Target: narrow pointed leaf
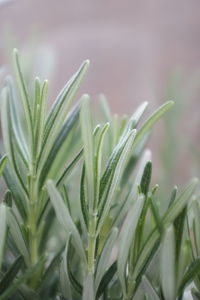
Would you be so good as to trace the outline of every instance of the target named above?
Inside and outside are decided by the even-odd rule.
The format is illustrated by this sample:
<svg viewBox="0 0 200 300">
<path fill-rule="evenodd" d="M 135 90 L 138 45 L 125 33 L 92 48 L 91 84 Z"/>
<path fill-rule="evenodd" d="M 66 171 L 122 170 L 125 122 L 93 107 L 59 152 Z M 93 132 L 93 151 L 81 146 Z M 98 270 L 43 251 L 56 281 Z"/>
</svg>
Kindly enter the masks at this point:
<svg viewBox="0 0 200 300">
<path fill-rule="evenodd" d="M 171 206 L 171 205 L 174 201 L 176 199 L 177 191 L 178 190 L 177 186 L 174 186 L 173 190 L 172 191 L 170 199 L 169 206 Z"/>
<path fill-rule="evenodd" d="M 18 50 L 16 49 L 13 50 L 14 65 L 18 84 L 21 96 L 23 106 L 26 120 L 28 128 L 31 147 L 31 151 L 32 149 L 34 136 L 33 127 L 33 122 L 31 108 L 30 101 L 26 85 L 21 68 L 19 61 L 19 57 Z"/>
<path fill-rule="evenodd" d="M 0 267 L 1 267 L 5 245 L 5 241 L 7 225 L 6 223 L 7 221 L 7 209 L 5 205 L 1 203 L 0 206 Z"/>
<path fill-rule="evenodd" d="M 163 219 L 162 224 L 163 226 L 167 226 L 167 224 L 171 224 L 183 209 L 188 203 L 197 186 L 198 181 L 195 177 L 186 187 L 178 198 L 174 202 L 170 207 L 166 213 Z M 150 256 L 153 249 L 160 237 L 160 231 L 156 227 L 149 236 L 144 244 L 143 248 L 141 250 L 134 269 L 134 274 L 135 278 L 138 276 L 143 269 L 147 261 Z"/>
<path fill-rule="evenodd" d="M 145 166 L 143 174 L 141 180 L 140 184 L 141 190 L 141 192 L 145 195 L 147 195 L 147 191 L 148 192 L 151 179 L 152 168 L 152 164 L 149 160 L 149 162 L 147 162 L 146 166 Z"/>
<path fill-rule="evenodd" d="M 39 156 L 40 161 L 43 161 L 46 154 L 53 144 L 67 116 L 73 99 L 83 78 L 85 73 L 87 70 L 89 65 L 89 61 L 87 59 L 81 66 L 79 70 L 77 72 L 66 85 L 60 93 L 54 103 L 48 116 L 45 127 L 45 133 L 43 143 L 41 150 L 40 157 Z"/>
<path fill-rule="evenodd" d="M 102 160 L 103 144 L 105 135 L 109 128 L 110 124 L 108 123 L 106 123 L 101 129 L 99 134 L 99 138 L 97 144 L 97 148 L 95 158 L 95 206 L 97 206 L 99 197 L 99 192 L 100 184 L 101 172 Z"/>
<path fill-rule="evenodd" d="M 110 122 L 111 124 L 112 118 L 109 106 L 105 95 L 104 94 L 100 94 L 99 97 L 100 102 L 100 106 L 102 111 L 105 122 Z"/>
<path fill-rule="evenodd" d="M 101 281 L 96 294 L 96 299 L 99 299 L 104 292 L 107 287 L 112 280 L 117 271 L 117 262 L 115 261 L 109 268 L 106 272 Z"/>
<path fill-rule="evenodd" d="M 80 195 L 81 212 L 83 217 L 83 219 L 85 223 L 86 227 L 88 227 L 89 219 L 89 215 L 88 208 L 85 197 L 85 166 L 83 166 L 81 177 Z"/>
<path fill-rule="evenodd" d="M 5 181 L 8 187 L 11 192 L 15 203 L 17 207 L 19 213 L 23 220 L 26 220 L 27 218 L 27 199 L 23 189 L 22 188 L 18 181 L 16 174 L 14 173 L 12 168 L 7 164 L 3 174 Z"/>
<path fill-rule="evenodd" d="M 198 179 L 197 178 L 193 178 L 185 188 L 179 197 L 178 197 L 175 202 L 174 200 L 170 207 L 167 211 L 164 217 L 164 224 L 169 224 L 175 219 L 188 203 L 192 196 L 196 188 L 198 183 Z"/>
<path fill-rule="evenodd" d="M 41 89 L 41 92 L 39 89 L 38 94 L 40 94 L 35 96 L 39 98 L 36 102 L 37 103 L 36 110 L 36 117 L 37 117 L 35 121 L 36 126 L 35 131 L 36 143 L 35 148 L 35 152 L 38 156 L 39 152 L 40 154 L 42 142 L 44 130 L 45 118 L 47 106 L 48 90 L 48 82 L 49 81 L 45 80 Z"/>
<path fill-rule="evenodd" d="M 86 262 L 86 257 L 85 253 L 79 233 L 76 227 L 62 198 L 60 194 L 56 188 L 54 183 L 50 180 L 48 180 L 47 185 L 47 187 L 51 202 L 55 210 L 58 220 L 68 233 L 71 232 L 73 237 L 72 242 L 73 240 L 74 245 L 83 261 Z"/>
<path fill-rule="evenodd" d="M 80 118 L 81 128 L 82 137 L 84 150 L 85 172 L 86 184 L 87 197 L 88 201 L 89 211 L 92 212 L 94 204 L 94 155 L 93 142 L 92 127 L 92 123 L 91 114 L 89 106 L 89 98 L 86 94 L 83 98 L 81 108 Z"/>
<path fill-rule="evenodd" d="M 81 149 L 78 153 L 72 160 L 62 173 L 59 178 L 57 182 L 57 186 L 60 186 L 63 182 L 68 174 L 72 171 L 75 166 L 80 159 L 82 155 L 83 151 L 83 149 Z"/>
<path fill-rule="evenodd" d="M 33 274 L 39 271 L 44 264 L 44 260 L 41 260 L 35 265 L 31 267 L 23 274 L 19 277 L 6 289 L 2 295 L 0 295 L 0 300 L 6 300 L 10 298 L 13 294 L 22 284 L 23 283 L 27 281 Z"/>
<path fill-rule="evenodd" d="M 140 130 L 138 132 L 135 141 L 134 146 L 135 148 L 144 136 L 152 127 L 170 108 L 174 105 L 174 102 L 172 101 L 168 101 L 158 108 L 149 118 L 144 124 Z"/>
<path fill-rule="evenodd" d="M 144 196 L 140 195 L 135 202 L 133 206 L 130 210 L 124 222 L 121 233 L 121 238 L 119 248 L 118 257 L 117 262 L 118 260 L 118 274 L 124 293 L 126 290 L 126 269 L 129 252 L 134 236 L 136 228 L 138 224 L 144 203 Z"/>
<path fill-rule="evenodd" d="M 16 277 L 22 266 L 24 262 L 23 257 L 21 256 L 19 256 L 14 262 L 8 270 L 4 275 L 1 280 L 0 283 L 0 294 L 1 294 L 11 285 L 13 281 Z"/>
<path fill-rule="evenodd" d="M 128 135 L 127 139 L 125 140 L 123 146 L 122 144 L 122 149 L 119 149 L 116 154 L 113 158 L 114 161 L 111 160 L 107 167 L 106 171 L 103 176 L 101 181 L 101 185 L 105 185 L 101 188 L 103 188 L 104 192 L 106 187 L 106 192 L 104 196 L 105 198 L 104 202 L 101 205 L 101 213 L 100 220 L 98 226 L 98 230 L 100 229 L 104 221 L 104 217 L 105 217 L 109 209 L 114 195 L 116 190 L 116 188 L 119 183 L 123 172 L 128 159 L 130 156 L 136 133 L 136 129 L 133 129 Z"/>
<path fill-rule="evenodd" d="M 0 160 L 0 176 L 2 176 L 3 172 L 7 162 L 7 157 L 5 154 Z"/>
<path fill-rule="evenodd" d="M 143 276 L 142 279 L 142 285 L 145 291 L 145 295 L 146 293 L 148 297 L 148 300 L 160 300 L 160 299 L 151 283 L 149 281 L 146 276 Z"/>
<path fill-rule="evenodd" d="M 182 253 L 182 243 L 184 235 L 184 225 L 186 220 L 187 212 L 187 208 L 186 206 L 183 210 L 175 220 L 174 223 L 175 234 L 176 246 L 176 257 L 178 258 L 180 255 L 180 250 Z"/>
<path fill-rule="evenodd" d="M 63 152 L 62 152 L 62 147 L 64 144 L 70 132 L 77 121 L 79 114 L 79 106 L 76 106 L 76 107 L 71 113 L 63 127 L 61 131 L 57 137 L 55 142 L 47 158 L 41 171 L 40 180 L 39 179 L 40 185 L 41 188 L 49 177 L 50 179 L 54 179 L 56 173 L 58 172 L 54 171 L 58 169 L 54 166 L 56 165 L 56 161 L 62 162 L 62 166 L 64 158 L 66 161 L 66 155 L 65 151 Z M 61 157 L 61 152 L 64 154 Z M 54 168 L 55 170 L 52 169 Z"/>
<path fill-rule="evenodd" d="M 144 113 L 148 105 L 148 102 L 144 102 L 140 105 L 139 106 L 131 117 L 130 119 L 136 126 Z"/>
<path fill-rule="evenodd" d="M 3 91 L 3 94 L 1 106 L 1 120 L 3 136 L 5 147 L 6 152 L 8 156 L 9 160 L 12 165 L 17 177 L 18 181 L 25 193 L 27 193 L 26 187 L 21 175 L 20 174 L 15 154 L 15 146 L 13 136 L 12 120 L 11 117 L 10 102 L 8 96 L 8 89 L 5 87 Z"/>
<path fill-rule="evenodd" d="M 30 162 L 30 154 L 28 148 L 28 142 L 26 136 L 27 134 L 23 131 L 21 121 L 19 117 L 19 107 L 18 109 L 19 104 L 15 95 L 14 90 L 14 84 L 11 78 L 10 77 L 6 79 L 6 86 L 8 90 L 9 101 L 10 105 L 10 112 L 11 116 L 12 124 L 13 137 L 15 141 L 16 147 L 20 155 L 22 160 L 26 166 L 27 168 L 28 166 L 28 162 Z"/>
<path fill-rule="evenodd" d="M 63 294 L 67 299 L 72 300 L 72 294 L 70 284 L 70 276 L 68 272 L 67 262 L 67 258 L 69 249 L 69 244 L 71 236 L 70 233 L 67 237 L 64 253 L 63 251 L 63 257 L 60 266 L 60 275 L 61 289 Z"/>
<path fill-rule="evenodd" d="M 198 256 L 200 255 L 200 208 L 199 203 L 196 198 L 192 200 L 192 205 L 191 205 L 194 216 L 194 239 L 196 251 Z"/>
<path fill-rule="evenodd" d="M 11 233 L 13 239 L 21 255 L 23 255 L 27 264 L 29 261 L 29 254 L 26 243 L 19 224 L 17 220 L 15 215 L 10 211 L 8 211 L 8 223 L 9 229 Z"/>
<path fill-rule="evenodd" d="M 135 197 L 137 194 L 137 189 L 139 184 L 140 184 L 142 178 L 143 172 L 144 174 L 144 169 L 147 163 L 147 162 L 151 160 L 151 151 L 146 149 L 143 155 L 139 164 L 139 167 L 137 171 L 136 176 L 134 180 L 133 185 L 130 191 L 127 202 L 129 203 L 135 199 Z"/>
<path fill-rule="evenodd" d="M 179 294 L 182 294 L 184 290 L 184 289 L 188 284 L 189 286 L 189 283 L 193 281 L 196 275 L 199 274 L 200 266 L 200 258 L 198 258 L 193 261 L 184 275 L 180 286 L 179 289 Z"/>
<path fill-rule="evenodd" d="M 48 284 L 48 281 L 50 281 L 53 273 L 53 271 L 54 273 L 59 264 L 61 259 L 61 256 L 63 249 L 62 247 L 60 251 L 58 251 L 58 252 L 54 257 L 50 263 L 47 269 L 46 268 L 44 275 L 43 273 L 42 281 L 39 287 L 38 286 L 38 291 L 43 291 L 41 290 L 45 289 Z"/>
<path fill-rule="evenodd" d="M 166 230 L 164 237 L 161 253 L 161 279 L 162 289 L 165 299 L 175 299 L 176 297 L 176 276 L 175 274 L 176 270 L 175 249 L 175 238 L 174 229 L 172 225 Z"/>
<path fill-rule="evenodd" d="M 122 135 L 122 139 L 130 130 L 135 129 L 139 121 L 146 109 L 148 104 L 148 102 L 145 102 L 141 104 L 133 114 L 130 118 L 126 126 Z"/>
<path fill-rule="evenodd" d="M 97 290 L 102 279 L 108 267 L 110 256 L 115 242 L 117 237 L 118 231 L 118 229 L 114 227 L 111 232 L 106 242 L 102 252 L 100 256 L 100 258 L 98 262 L 97 270 L 95 278 L 95 290 Z"/>
</svg>

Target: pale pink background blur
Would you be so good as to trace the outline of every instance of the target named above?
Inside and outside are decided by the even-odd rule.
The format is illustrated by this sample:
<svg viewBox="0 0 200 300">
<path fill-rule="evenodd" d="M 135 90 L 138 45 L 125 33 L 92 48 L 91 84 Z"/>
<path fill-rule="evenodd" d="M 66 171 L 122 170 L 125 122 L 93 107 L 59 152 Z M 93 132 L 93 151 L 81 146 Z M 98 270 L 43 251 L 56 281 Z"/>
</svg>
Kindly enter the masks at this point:
<svg viewBox="0 0 200 300">
<path fill-rule="evenodd" d="M 179 126 L 180 139 L 184 140 L 187 136 L 186 148 L 182 150 L 181 155 L 186 162 L 190 163 L 189 149 L 188 144 L 198 148 L 199 142 L 194 140 L 200 137 L 198 128 L 199 124 L 199 103 L 200 91 L 198 81 L 200 82 L 200 0 L 141 0 L 137 1 L 115 0 L 75 0 L 71 1 L 61 0 L 16 0 L 0 9 L 0 51 L 1 65 L 9 60 L 5 53 L 10 33 L 16 40 L 17 46 L 21 49 L 33 41 L 32 35 L 35 31 L 40 46 L 48 47 L 52 52 L 55 58 L 55 65 L 51 85 L 51 99 L 53 99 L 57 92 L 85 58 L 90 58 L 91 66 L 81 91 L 90 93 L 95 101 L 99 93 L 103 92 L 107 95 L 113 112 L 124 113 L 131 113 L 139 103 L 146 100 L 150 102 L 150 111 L 168 98 L 164 91 L 170 75 L 178 67 L 181 71 L 181 79 L 180 88 L 185 97 L 186 107 L 183 119 Z M 156 135 L 153 140 L 155 151 L 159 148 L 162 131 L 156 127 Z M 191 172 L 181 164 L 177 168 L 178 172 L 185 178 L 189 177 Z M 196 81 L 195 92 L 191 94 L 189 82 L 194 77 Z M 172 93 L 168 96 L 176 101 L 176 95 Z"/>
</svg>

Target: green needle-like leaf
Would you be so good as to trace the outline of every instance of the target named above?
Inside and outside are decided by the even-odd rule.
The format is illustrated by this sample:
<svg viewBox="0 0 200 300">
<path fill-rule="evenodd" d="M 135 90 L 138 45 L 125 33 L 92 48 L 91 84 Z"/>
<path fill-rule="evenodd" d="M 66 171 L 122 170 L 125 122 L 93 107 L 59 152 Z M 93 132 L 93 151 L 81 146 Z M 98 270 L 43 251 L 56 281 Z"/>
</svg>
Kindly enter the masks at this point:
<svg viewBox="0 0 200 300">
<path fill-rule="evenodd" d="M 180 213 L 183 209 L 188 203 L 195 190 L 197 186 L 198 181 L 195 177 L 186 187 L 178 198 L 175 200 L 166 213 L 162 221 L 162 225 L 167 228 L 167 225 L 172 224 L 175 219 Z M 141 277 L 141 273 L 140 273 L 143 269 L 149 258 L 152 254 L 152 250 L 153 250 L 156 243 L 159 239 L 160 235 L 160 231 L 159 228 L 155 228 L 148 237 L 142 249 L 141 250 L 134 269 L 134 275 L 136 279 L 139 274 Z"/>
<path fill-rule="evenodd" d="M 8 212 L 8 225 L 13 239 L 21 255 L 23 255 L 26 263 L 28 264 L 29 262 L 29 252 L 27 248 L 27 245 L 25 240 L 21 229 L 16 217 L 10 209 Z"/>
<path fill-rule="evenodd" d="M 5 245 L 6 230 L 7 226 L 6 227 L 7 217 L 7 209 L 5 205 L 1 203 L 0 206 L 0 267 L 1 267 L 3 256 Z"/>
<path fill-rule="evenodd" d="M 52 148 L 47 158 L 41 171 L 40 179 L 40 183 L 39 187 L 41 188 L 45 184 L 45 180 L 50 179 L 54 179 L 59 172 L 59 168 L 63 167 L 63 163 L 64 159 L 66 160 L 65 142 L 70 132 L 77 121 L 79 114 L 79 106 L 76 106 L 74 110 L 71 113 L 59 134 L 58 135 Z"/>
<path fill-rule="evenodd" d="M 15 146 L 13 137 L 12 122 L 10 106 L 10 102 L 8 96 L 8 89 L 5 87 L 2 93 L 3 95 L 2 99 L 1 116 L 2 128 L 4 141 L 5 147 L 10 163 L 12 163 L 14 171 L 15 171 L 19 183 L 24 190 L 25 193 L 27 193 L 27 190 L 20 173 L 16 158 L 15 151 Z"/>
<path fill-rule="evenodd" d="M 4 275 L 0 282 L 0 295 L 11 285 L 13 280 L 15 279 L 23 264 L 24 263 L 23 258 L 22 256 L 19 256 L 14 262 L 8 270 Z"/>
<path fill-rule="evenodd" d="M 105 291 L 105 290 L 109 284 L 112 280 L 114 276 L 117 271 L 117 262 L 115 261 L 109 268 L 106 272 L 101 281 L 97 292 L 96 298 L 99 299 L 101 296 Z"/>
<path fill-rule="evenodd" d="M 164 236 L 161 253 L 161 280 L 163 293 L 166 300 L 175 299 L 176 297 L 176 270 L 175 249 L 175 238 L 174 229 L 172 225 L 171 226 L 167 228 L 165 233 Z"/>
<path fill-rule="evenodd" d="M 147 195 L 147 191 L 148 192 L 151 179 L 152 167 L 152 163 L 150 162 L 148 162 L 145 167 L 144 170 L 141 181 L 140 185 L 141 189 L 141 192 L 145 195 Z"/>
<path fill-rule="evenodd" d="M 46 122 L 45 126 L 45 130 L 43 142 L 41 149 L 41 152 L 39 157 L 39 161 L 41 162 L 46 160 L 45 158 L 52 146 L 68 114 L 71 104 L 71 103 L 74 98 L 80 84 L 87 70 L 89 65 L 89 61 L 87 59 L 81 66 L 79 70 L 77 72 L 66 85 L 60 93 L 54 103 L 54 104 L 51 109 Z"/>
<path fill-rule="evenodd" d="M 160 299 L 151 283 L 149 281 L 146 276 L 143 276 L 142 279 L 142 285 L 148 297 L 148 300 L 160 300 Z"/>
<path fill-rule="evenodd" d="M 111 232 L 110 235 L 107 240 L 104 247 L 99 260 L 98 263 L 97 270 L 95 278 L 95 289 L 97 292 L 97 290 L 102 279 L 106 270 L 108 267 L 108 265 L 111 253 L 112 250 L 117 237 L 118 231 L 118 229 L 114 227 Z"/>
<path fill-rule="evenodd" d="M 4 171 L 5 166 L 6 166 L 7 161 L 7 157 L 5 154 L 2 158 L 1 156 L 0 163 L 0 175 L 1 177 Z"/>
<path fill-rule="evenodd" d="M 47 187 L 51 202 L 55 210 L 58 219 L 61 224 L 65 229 L 67 233 L 71 232 L 72 236 L 72 241 L 80 256 L 83 260 L 85 263 L 86 261 L 86 256 L 79 233 L 74 223 L 62 198 L 60 194 L 56 188 L 54 183 L 50 180 L 48 180 L 47 185 Z"/>
<path fill-rule="evenodd" d="M 60 269 L 60 279 L 62 292 L 65 297 L 70 300 L 72 300 L 72 294 L 70 284 L 70 278 L 69 271 L 67 265 L 67 259 L 69 248 L 70 238 L 71 240 L 71 234 L 69 234 L 66 241 L 65 249 L 63 254 L 63 258 L 61 262 Z"/>
<path fill-rule="evenodd" d="M 21 285 L 26 281 L 31 278 L 31 276 L 39 271 L 44 264 L 44 260 L 41 260 L 35 265 L 31 267 L 23 274 L 14 281 L 12 285 L 11 285 L 6 289 L 2 295 L 0 295 L 0 300 L 5 300 L 9 299 Z"/>
<path fill-rule="evenodd" d="M 194 280 L 195 277 L 198 273 L 199 275 L 200 265 L 200 258 L 198 258 L 194 260 L 188 268 L 187 272 L 184 274 L 179 290 L 179 292 L 180 296 L 183 292 L 185 287 L 193 280 Z"/>
<path fill-rule="evenodd" d="M 133 206 L 130 210 L 124 222 L 124 224 L 122 228 L 121 237 L 118 256 L 118 274 L 124 293 L 126 293 L 126 269 L 129 252 L 131 245 L 133 241 L 136 228 L 137 227 L 140 216 L 144 203 L 144 195 L 139 195 Z"/>
<path fill-rule="evenodd" d="M 114 152 L 109 161 L 105 172 L 101 180 L 100 191 L 100 196 L 101 198 L 103 192 L 104 200 L 101 204 L 100 219 L 98 226 L 99 231 L 104 221 L 104 219 L 106 215 L 109 210 L 114 195 L 116 191 L 117 186 L 120 181 L 123 172 L 128 159 L 130 156 L 136 133 L 136 132 L 135 128 L 128 134 L 127 138 L 122 141 L 120 146 L 117 146 L 117 148 Z"/>
<path fill-rule="evenodd" d="M 89 107 L 89 97 L 86 95 L 84 95 L 82 101 L 80 117 L 81 129 L 82 137 L 84 148 L 85 170 L 85 176 L 87 185 L 86 186 L 88 206 L 89 208 L 89 212 L 92 213 L 94 204 L 94 153 L 92 127 L 91 113 Z"/>
<path fill-rule="evenodd" d="M 24 110 L 24 113 L 28 128 L 30 144 L 31 146 L 31 151 L 33 151 L 33 147 L 34 135 L 33 123 L 33 119 L 30 101 L 26 85 L 21 68 L 19 61 L 19 57 L 18 50 L 16 49 L 13 50 L 14 65 L 18 84 L 21 96 L 23 106 Z"/>
<path fill-rule="evenodd" d="M 170 207 L 167 211 L 164 217 L 164 224 L 167 224 L 165 225 L 172 223 L 173 219 L 174 221 L 175 219 L 188 203 L 192 196 L 196 188 L 198 183 L 198 179 L 197 178 L 193 178 L 190 182 L 185 188 L 181 194 L 177 199 L 175 202 L 174 200 Z"/>
<path fill-rule="evenodd" d="M 135 148 L 144 136 L 152 127 L 170 108 L 174 105 L 174 103 L 173 101 L 169 101 L 165 103 L 154 112 L 150 117 L 144 124 L 140 130 L 138 132 L 135 141 L 134 146 Z"/>
</svg>

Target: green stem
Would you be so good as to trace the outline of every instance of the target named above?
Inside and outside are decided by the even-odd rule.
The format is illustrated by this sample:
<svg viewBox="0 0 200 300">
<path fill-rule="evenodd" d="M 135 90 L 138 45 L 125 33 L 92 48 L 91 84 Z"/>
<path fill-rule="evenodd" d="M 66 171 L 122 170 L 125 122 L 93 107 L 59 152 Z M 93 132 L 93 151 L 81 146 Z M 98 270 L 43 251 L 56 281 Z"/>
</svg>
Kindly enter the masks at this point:
<svg viewBox="0 0 200 300">
<path fill-rule="evenodd" d="M 33 207 L 30 210 L 30 249 L 31 261 L 31 265 L 33 265 L 37 263 L 38 261 L 38 248 L 37 231 L 36 225 L 35 210 L 35 205 L 30 205 Z"/>
<path fill-rule="evenodd" d="M 127 284 L 127 289 L 126 293 L 123 297 L 123 300 L 132 300 L 135 293 L 135 280 L 132 274 L 130 274 L 128 275 Z"/>
<path fill-rule="evenodd" d="M 34 166 L 33 165 L 30 171 L 29 182 L 29 199 L 30 203 L 29 208 L 29 222 L 30 242 L 30 246 L 29 244 L 30 250 L 30 263 L 32 266 L 36 264 L 39 260 L 39 256 L 38 249 L 39 248 L 38 241 L 37 219 L 37 212 L 38 196 L 37 179 Z M 39 277 L 37 273 L 33 274 L 32 278 L 30 282 L 31 287 L 34 288 L 37 284 Z"/>
<path fill-rule="evenodd" d="M 97 214 L 95 213 L 93 213 L 90 218 L 89 224 L 88 237 L 88 272 L 91 272 L 93 275 L 94 273 L 95 261 L 95 257 L 96 239 L 96 230 L 97 218 Z"/>
</svg>

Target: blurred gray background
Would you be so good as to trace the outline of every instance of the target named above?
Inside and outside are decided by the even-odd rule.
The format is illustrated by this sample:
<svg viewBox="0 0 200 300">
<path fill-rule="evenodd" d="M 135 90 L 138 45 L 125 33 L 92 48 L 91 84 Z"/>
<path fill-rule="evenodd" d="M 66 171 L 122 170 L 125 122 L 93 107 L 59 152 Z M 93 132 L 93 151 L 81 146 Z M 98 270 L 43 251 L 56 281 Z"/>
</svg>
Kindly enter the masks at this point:
<svg viewBox="0 0 200 300">
<path fill-rule="evenodd" d="M 83 60 L 87 58 L 91 59 L 91 66 L 80 92 L 91 93 L 94 103 L 102 91 L 107 96 L 113 112 L 130 114 L 141 101 L 150 101 L 150 111 L 166 100 L 173 99 L 177 104 L 171 119 L 166 119 L 165 123 L 159 123 L 154 132 L 151 144 L 155 151 L 156 169 L 165 168 L 167 161 L 164 157 L 176 148 L 176 152 L 171 160 L 172 176 L 176 176 L 176 182 L 188 179 L 190 175 L 199 173 L 199 125 L 200 68 L 200 0 L 142 0 L 138 1 L 106 0 L 95 1 L 83 0 L 75 0 L 71 1 L 61 0 L 56 1 L 50 0 L 14 0 L 1 7 L 0 14 L 0 65 L 9 65 L 10 50 L 13 46 L 17 46 L 25 56 L 30 55 L 29 60 L 33 59 L 33 73 L 37 74 L 36 69 L 45 76 L 50 72 L 50 99 L 53 100 L 59 90 L 78 67 Z M 170 140 L 166 136 L 166 123 L 171 122 Z"/>
</svg>

